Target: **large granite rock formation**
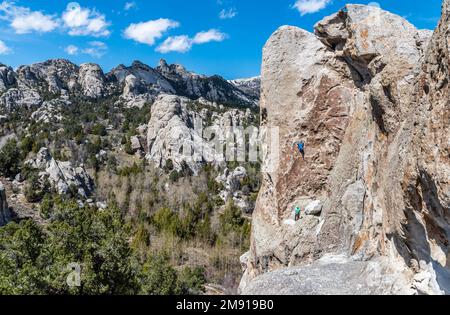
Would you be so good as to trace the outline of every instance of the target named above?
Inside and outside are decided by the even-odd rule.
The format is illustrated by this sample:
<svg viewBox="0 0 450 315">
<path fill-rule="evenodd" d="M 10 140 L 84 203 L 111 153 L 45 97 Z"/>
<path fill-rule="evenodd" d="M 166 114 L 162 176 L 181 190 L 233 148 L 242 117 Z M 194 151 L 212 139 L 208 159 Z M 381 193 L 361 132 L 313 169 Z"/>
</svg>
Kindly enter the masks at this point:
<svg viewBox="0 0 450 315">
<path fill-rule="evenodd" d="M 79 72 L 78 82 L 80 85 L 84 96 L 91 98 L 96 99 L 100 98 L 106 95 L 106 79 L 102 70 L 98 65 L 90 63 L 80 65 Z"/>
<path fill-rule="evenodd" d="M 77 88 L 77 80 L 79 68 L 74 64 L 67 60 L 61 59 L 57 59 L 53 60 L 49 60 L 42 63 L 38 63 L 28 66 L 22 66 L 17 69 L 17 78 L 19 87 L 24 88 L 30 88 L 42 93 L 48 93 L 56 95 L 66 94 L 73 91 Z"/>
<path fill-rule="evenodd" d="M 156 100 L 151 109 L 151 117 L 147 130 L 147 158 L 161 167 L 165 167 L 168 161 L 178 171 L 187 170 L 196 173 L 208 162 L 218 166 L 225 166 L 226 156 L 235 154 L 238 147 L 223 149 L 225 143 L 237 133 L 236 128 L 254 122 L 255 114 L 249 110 L 231 109 L 203 99 L 193 101 L 188 98 L 174 95 L 162 94 Z M 235 150 L 232 154 L 227 150 Z"/>
<path fill-rule="evenodd" d="M 271 281 L 269 286 L 254 285 L 251 280 L 264 273 L 287 267 L 300 266 L 294 274 L 316 274 L 322 271 L 341 283 L 340 289 L 326 288 L 326 281 L 299 288 L 298 293 L 358 293 L 347 288 L 359 278 L 380 276 L 383 280 L 375 292 L 371 286 L 364 286 L 364 293 L 405 293 L 389 283 L 398 282 L 410 284 L 411 293 L 450 293 L 450 162 L 448 82 L 449 74 L 449 57 L 448 34 L 450 1 L 446 0 L 443 7 L 443 18 L 431 39 L 431 32 L 418 30 L 403 18 L 372 6 L 348 5 L 342 10 L 318 23 L 313 34 L 294 27 L 282 27 L 273 34 L 264 48 L 261 107 L 263 127 L 279 129 L 279 146 L 271 146 L 270 151 L 280 152 L 267 157 L 280 156 L 278 160 L 266 158 L 263 167 L 263 184 L 254 214 L 250 254 L 244 255 L 245 273 L 241 285 L 244 293 L 265 294 L 263 287 L 275 286 L 286 278 L 286 273 L 264 275 L 257 283 Z M 326 254 L 343 255 L 349 260 L 337 268 L 343 272 L 334 275 L 335 266 L 326 263 L 322 269 L 316 262 Z M 303 215 L 299 222 L 293 220 L 293 207 L 311 208 L 320 203 L 321 211 Z M 361 267 L 361 274 L 351 280 L 345 278 L 346 263 Z M 304 161 L 292 145 L 297 140 L 306 141 L 306 156 Z M 378 266 L 367 271 L 367 261 Z M 395 273 L 385 272 L 386 268 L 401 270 Z M 300 282 L 290 284 L 297 288 Z"/>
<path fill-rule="evenodd" d="M 182 97 L 171 95 L 161 95 L 152 106 L 151 119 L 148 125 L 147 139 L 148 153 L 147 158 L 153 161 L 163 168 L 170 159 L 176 170 L 180 171 L 187 167 L 195 173 L 200 169 L 202 162 L 206 160 L 211 161 L 215 159 L 216 153 L 211 145 L 205 142 L 202 135 L 203 125 L 202 120 L 198 113 L 188 111 L 189 100 Z"/>
</svg>

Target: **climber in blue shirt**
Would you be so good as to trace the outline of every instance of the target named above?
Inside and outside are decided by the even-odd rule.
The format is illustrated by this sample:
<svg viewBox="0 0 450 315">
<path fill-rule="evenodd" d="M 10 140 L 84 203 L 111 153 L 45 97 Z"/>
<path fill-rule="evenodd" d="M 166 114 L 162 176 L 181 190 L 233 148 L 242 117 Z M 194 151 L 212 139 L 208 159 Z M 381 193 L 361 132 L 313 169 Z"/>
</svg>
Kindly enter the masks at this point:
<svg viewBox="0 0 450 315">
<path fill-rule="evenodd" d="M 302 156 L 304 160 L 305 158 L 305 143 L 303 141 L 299 141 L 294 143 L 294 147 L 296 144 L 298 151 L 299 149 L 299 151 Z"/>
</svg>

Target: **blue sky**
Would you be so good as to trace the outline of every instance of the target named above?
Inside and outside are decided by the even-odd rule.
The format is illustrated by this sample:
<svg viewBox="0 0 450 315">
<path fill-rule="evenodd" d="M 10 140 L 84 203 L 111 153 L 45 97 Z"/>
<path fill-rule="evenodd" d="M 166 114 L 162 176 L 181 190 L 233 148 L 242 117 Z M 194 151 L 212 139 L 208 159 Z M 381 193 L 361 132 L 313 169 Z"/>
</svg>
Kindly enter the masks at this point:
<svg viewBox="0 0 450 315">
<path fill-rule="evenodd" d="M 129 65 L 133 60 L 139 60 L 152 66 L 156 65 L 161 57 L 172 63 L 179 63 L 198 73 L 221 75 L 228 79 L 256 76 L 260 70 L 262 47 L 271 34 L 281 25 L 292 25 L 311 30 L 316 22 L 344 6 L 349 1 L 335 0 L 97 0 L 72 2 L 63 0 L 26 0 L 8 1 L 0 0 L 0 62 L 15 67 L 54 58 L 67 58 L 76 63 L 93 62 L 100 64 L 106 71 L 119 64 Z M 441 0 L 378 0 L 382 8 L 405 17 L 419 28 L 433 29 L 437 24 L 440 14 Z M 373 1 L 355 1 L 350 2 L 366 4 Z"/>
</svg>

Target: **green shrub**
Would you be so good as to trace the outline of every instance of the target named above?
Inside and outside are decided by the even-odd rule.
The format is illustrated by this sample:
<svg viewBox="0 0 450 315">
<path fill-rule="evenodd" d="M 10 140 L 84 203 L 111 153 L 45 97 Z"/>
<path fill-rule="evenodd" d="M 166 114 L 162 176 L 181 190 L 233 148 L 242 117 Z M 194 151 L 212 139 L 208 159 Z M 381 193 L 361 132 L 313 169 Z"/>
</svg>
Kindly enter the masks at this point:
<svg viewBox="0 0 450 315">
<path fill-rule="evenodd" d="M 180 173 L 176 170 L 174 170 L 170 173 L 169 178 L 172 183 L 173 183 L 177 182 L 181 177 Z"/>
<path fill-rule="evenodd" d="M 7 142 L 0 152 L 0 174 L 4 175 L 4 176 L 13 178 L 14 176 L 20 172 L 20 167 L 23 156 L 21 150 L 19 149 L 17 141 L 14 139 L 7 141 Z"/>
<path fill-rule="evenodd" d="M 185 267 L 181 272 L 179 276 L 180 280 L 179 280 L 182 288 L 183 294 L 187 294 L 198 295 L 204 293 L 204 286 L 206 282 L 205 272 L 205 268 L 201 267 L 189 268 L 191 267 Z"/>
<path fill-rule="evenodd" d="M 33 150 L 34 141 L 32 137 L 28 136 L 24 137 L 23 137 L 20 144 L 20 148 L 23 153 L 24 156 L 29 155 L 27 154 Z"/>
<path fill-rule="evenodd" d="M 170 265 L 166 256 L 162 255 L 155 255 L 157 256 L 150 257 L 143 267 L 143 270 L 141 276 L 141 287 L 140 294 L 147 295 L 178 295 L 182 293 L 182 288 L 178 278 L 178 275 L 175 269 Z"/>
<path fill-rule="evenodd" d="M 100 123 L 98 123 L 94 125 L 91 130 L 91 134 L 101 136 L 105 136 L 107 135 L 107 131 L 106 127 L 102 124 Z"/>
<path fill-rule="evenodd" d="M 43 198 L 45 194 L 50 192 L 50 184 L 47 179 L 45 181 L 41 183 L 41 182 L 37 173 L 38 172 L 34 172 L 29 179 L 27 185 L 26 183 L 24 194 L 26 198 L 27 201 L 31 203 L 35 203 L 40 202 Z"/>
<path fill-rule="evenodd" d="M 181 226 L 180 220 L 177 214 L 168 208 L 162 208 L 156 212 L 152 217 L 152 221 L 154 225 L 160 232 L 164 232 L 175 236 L 175 235 L 179 234 L 180 230 L 180 224 Z"/>
<path fill-rule="evenodd" d="M 234 203 L 231 199 L 227 204 L 225 208 L 224 213 L 220 215 L 220 229 L 219 236 L 223 242 L 223 240 L 229 241 L 235 246 L 239 245 L 244 248 L 247 249 L 249 245 L 249 238 L 251 230 L 251 226 L 249 221 L 243 217 L 240 209 L 234 205 Z"/>
<path fill-rule="evenodd" d="M 124 150 L 127 154 L 132 155 L 135 153 L 133 149 L 132 150 L 132 146 L 131 141 L 129 137 L 126 138 L 126 143 L 124 145 Z"/>
<path fill-rule="evenodd" d="M 174 170 L 174 168 L 173 161 L 171 159 L 167 159 L 165 164 L 164 167 L 165 172 L 168 173 Z"/>
<path fill-rule="evenodd" d="M 42 200 L 40 204 L 40 213 L 41 217 L 45 219 L 49 219 L 50 218 L 53 206 L 53 200 L 49 194 L 46 194 Z"/>
<path fill-rule="evenodd" d="M 134 162 L 132 166 L 131 167 L 127 166 L 122 167 L 117 170 L 117 174 L 120 176 L 124 177 L 128 177 L 131 175 L 136 175 L 142 173 L 144 169 L 143 170 L 143 166 L 139 166 Z"/>
</svg>

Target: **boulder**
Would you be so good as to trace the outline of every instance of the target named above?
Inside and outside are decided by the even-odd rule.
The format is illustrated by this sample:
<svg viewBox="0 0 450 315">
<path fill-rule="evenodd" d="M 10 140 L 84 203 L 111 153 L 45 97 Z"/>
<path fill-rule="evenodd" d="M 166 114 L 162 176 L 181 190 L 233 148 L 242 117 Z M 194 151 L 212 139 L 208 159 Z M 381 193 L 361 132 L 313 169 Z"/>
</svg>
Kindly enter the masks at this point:
<svg viewBox="0 0 450 315">
<path fill-rule="evenodd" d="M 254 202 L 250 201 L 248 193 L 243 193 L 242 188 L 241 181 L 247 177 L 247 170 L 243 167 L 237 167 L 234 171 L 230 172 L 228 168 L 224 169 L 223 173 L 215 179 L 217 183 L 221 184 L 225 188 L 218 194 L 225 203 L 230 199 L 233 199 L 235 205 L 239 208 L 245 213 L 251 213 L 254 208 Z"/>
<path fill-rule="evenodd" d="M 131 149 L 136 152 L 142 149 L 142 147 L 140 139 L 138 136 L 133 136 L 130 138 L 131 144 Z"/>
<path fill-rule="evenodd" d="M 308 205 L 305 209 L 306 216 L 307 215 L 320 215 L 320 214 L 322 211 L 323 206 L 321 202 L 322 201 L 316 200 L 312 202 L 308 204 Z"/>
<path fill-rule="evenodd" d="M 100 150 L 95 156 L 97 160 L 101 163 L 105 163 L 107 161 L 108 157 L 108 153 L 104 150 Z"/>
<path fill-rule="evenodd" d="M 125 88 L 124 86 L 123 96 L 127 97 L 128 96 L 136 96 L 144 93 L 145 91 L 145 85 L 135 76 L 131 74 L 127 76 L 126 75 L 125 82 Z"/>
<path fill-rule="evenodd" d="M 228 168 L 224 169 L 223 173 L 216 178 L 216 182 L 221 184 L 224 186 L 225 190 L 231 194 L 241 189 L 241 181 L 247 176 L 247 172 L 245 168 L 243 167 L 237 167 L 234 171 L 230 172 Z"/>
</svg>

